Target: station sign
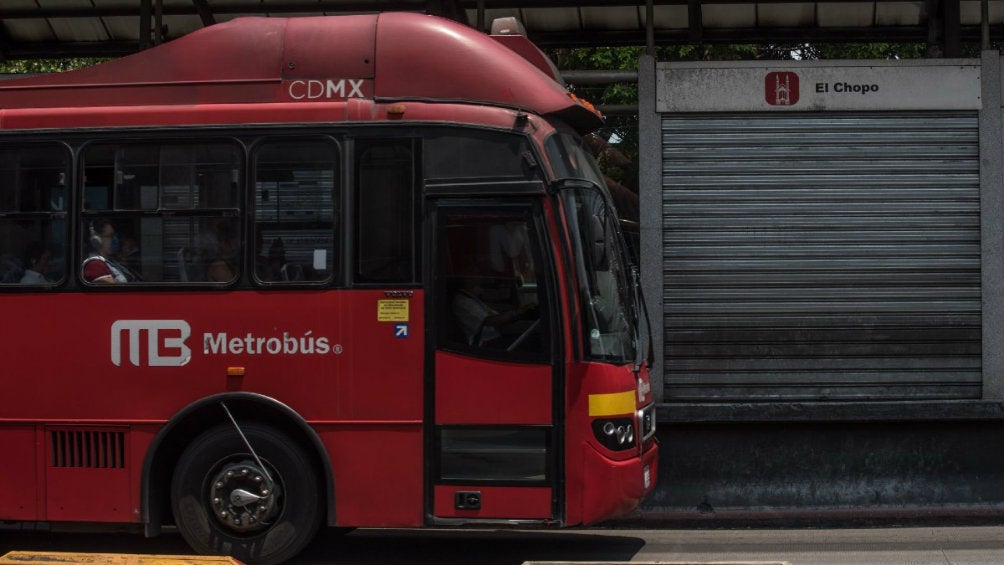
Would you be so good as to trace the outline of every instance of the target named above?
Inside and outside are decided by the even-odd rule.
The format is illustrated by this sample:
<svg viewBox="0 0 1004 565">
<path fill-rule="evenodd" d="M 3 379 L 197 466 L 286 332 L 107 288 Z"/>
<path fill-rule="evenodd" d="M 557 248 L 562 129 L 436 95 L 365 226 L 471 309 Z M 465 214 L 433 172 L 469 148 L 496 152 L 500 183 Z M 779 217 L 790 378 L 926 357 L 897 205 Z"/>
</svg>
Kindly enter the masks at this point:
<svg viewBox="0 0 1004 565">
<path fill-rule="evenodd" d="M 785 62 L 784 66 L 769 66 L 761 62 L 660 63 L 657 67 L 657 112 L 664 113 L 697 112 L 847 111 L 974 110 L 981 108 L 980 65 L 974 60 L 874 61 Z"/>
</svg>

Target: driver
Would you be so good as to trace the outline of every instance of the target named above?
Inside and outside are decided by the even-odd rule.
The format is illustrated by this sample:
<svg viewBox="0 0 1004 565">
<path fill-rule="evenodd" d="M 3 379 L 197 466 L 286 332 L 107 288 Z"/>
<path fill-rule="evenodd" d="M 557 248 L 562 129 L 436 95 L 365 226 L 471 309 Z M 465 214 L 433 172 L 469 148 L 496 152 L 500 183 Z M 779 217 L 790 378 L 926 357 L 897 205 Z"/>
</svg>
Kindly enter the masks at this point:
<svg viewBox="0 0 1004 565">
<path fill-rule="evenodd" d="M 475 277 L 463 277 L 463 286 L 455 295 L 452 302 L 452 310 L 466 338 L 469 345 L 486 346 L 490 344 L 495 345 L 502 336 L 501 327 L 519 320 L 536 318 L 537 312 L 537 305 L 533 303 L 524 304 L 515 309 L 502 312 L 497 311 L 487 304 L 480 298 L 481 292 Z"/>
</svg>

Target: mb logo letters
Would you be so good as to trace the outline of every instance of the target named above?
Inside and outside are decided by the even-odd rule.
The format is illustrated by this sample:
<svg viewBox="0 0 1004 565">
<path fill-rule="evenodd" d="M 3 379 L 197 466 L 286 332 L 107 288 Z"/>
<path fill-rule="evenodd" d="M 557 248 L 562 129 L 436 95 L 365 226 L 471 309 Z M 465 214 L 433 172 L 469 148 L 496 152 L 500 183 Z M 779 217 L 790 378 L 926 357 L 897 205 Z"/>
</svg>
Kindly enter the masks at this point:
<svg viewBox="0 0 1004 565">
<path fill-rule="evenodd" d="M 111 327 L 111 361 L 116 366 L 121 366 L 122 356 L 123 333 L 127 336 L 129 362 L 135 366 L 141 366 L 141 335 L 146 333 L 146 365 L 151 366 L 175 367 L 187 364 L 191 358 L 191 349 L 184 344 L 191 334 L 190 324 L 182 320 L 116 320 Z"/>
</svg>

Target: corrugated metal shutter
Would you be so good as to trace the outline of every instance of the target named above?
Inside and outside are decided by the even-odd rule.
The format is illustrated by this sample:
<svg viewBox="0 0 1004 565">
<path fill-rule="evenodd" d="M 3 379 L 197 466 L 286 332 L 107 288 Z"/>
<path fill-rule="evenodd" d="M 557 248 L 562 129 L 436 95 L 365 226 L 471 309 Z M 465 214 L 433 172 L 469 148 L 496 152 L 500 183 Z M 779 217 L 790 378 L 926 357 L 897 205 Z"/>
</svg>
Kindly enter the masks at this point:
<svg viewBox="0 0 1004 565">
<path fill-rule="evenodd" d="M 666 401 L 870 400 L 979 398 L 981 391 L 980 246 L 978 122 L 976 112 L 924 113 L 663 115 L 665 389 Z"/>
</svg>

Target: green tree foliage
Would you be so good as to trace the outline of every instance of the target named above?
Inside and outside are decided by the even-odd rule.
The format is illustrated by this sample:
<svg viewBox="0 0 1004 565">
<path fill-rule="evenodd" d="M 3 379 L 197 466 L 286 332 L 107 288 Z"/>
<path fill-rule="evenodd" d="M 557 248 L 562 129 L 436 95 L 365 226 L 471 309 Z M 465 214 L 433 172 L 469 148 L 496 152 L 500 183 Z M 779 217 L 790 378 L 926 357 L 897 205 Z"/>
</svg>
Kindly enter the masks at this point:
<svg viewBox="0 0 1004 565">
<path fill-rule="evenodd" d="M 21 60 L 6 61 L 0 62 L 0 73 L 7 74 L 39 74 L 68 71 L 92 65 L 107 60 L 98 58 L 75 58 L 71 59 L 55 59 Z"/>
<path fill-rule="evenodd" d="M 761 48 L 761 59 L 784 60 L 797 60 L 882 59 L 888 60 L 921 58 L 925 56 L 928 48 L 926 44 L 920 43 L 824 43 L 812 44 L 804 43 L 793 45 L 768 45 Z"/>
</svg>

